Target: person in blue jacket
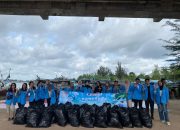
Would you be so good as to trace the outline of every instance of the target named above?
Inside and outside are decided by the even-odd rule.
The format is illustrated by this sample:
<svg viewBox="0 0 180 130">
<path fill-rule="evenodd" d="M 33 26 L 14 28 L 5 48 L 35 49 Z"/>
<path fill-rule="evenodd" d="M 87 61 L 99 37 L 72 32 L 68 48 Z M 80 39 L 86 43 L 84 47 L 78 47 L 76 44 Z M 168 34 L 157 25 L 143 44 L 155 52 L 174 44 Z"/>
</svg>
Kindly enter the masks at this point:
<svg viewBox="0 0 180 130">
<path fill-rule="evenodd" d="M 35 106 L 37 102 L 38 98 L 37 100 L 37 91 L 35 85 L 34 87 L 34 83 L 35 82 L 31 81 L 29 83 L 28 95 L 29 99 L 29 106 Z"/>
<path fill-rule="evenodd" d="M 88 80 L 82 88 L 81 87 L 81 92 L 88 93 L 93 93 L 92 88 L 90 85 L 89 81 Z"/>
<path fill-rule="evenodd" d="M 40 105 L 44 105 L 45 100 L 47 99 L 48 91 L 46 87 L 44 86 L 46 85 L 43 85 L 42 81 L 38 81 L 37 88 L 37 94 L 38 104 Z"/>
<path fill-rule="evenodd" d="M 146 110 L 149 114 L 149 105 L 150 107 L 151 111 L 150 109 L 151 113 L 151 119 L 154 119 L 154 115 L 153 117 L 154 113 L 154 85 L 150 84 L 150 80 L 151 79 L 147 78 L 145 80 L 145 85 L 143 87 L 144 93 L 144 97 L 146 108 Z"/>
<path fill-rule="evenodd" d="M 76 88 L 76 91 L 81 92 L 83 85 L 81 80 L 79 80 Z"/>
<path fill-rule="evenodd" d="M 17 103 L 18 101 L 18 106 L 19 108 L 23 108 L 24 107 L 26 103 L 27 91 L 27 83 L 23 83 L 22 86 L 22 87 L 18 92 L 18 98 Z"/>
<path fill-rule="evenodd" d="M 97 85 L 95 88 L 94 93 L 100 93 L 104 90 L 103 89 L 102 85 L 100 81 L 97 81 L 96 85 Z"/>
<path fill-rule="evenodd" d="M 124 85 L 119 84 L 117 80 L 115 80 L 114 83 L 114 85 L 112 89 L 113 93 L 121 93 L 122 94 L 126 92 L 126 89 Z"/>
<path fill-rule="evenodd" d="M 110 84 L 109 82 L 106 82 L 105 86 L 103 86 L 102 93 L 113 93 L 113 88 Z"/>
<path fill-rule="evenodd" d="M 47 80 L 46 83 L 46 89 L 47 93 L 46 91 L 47 106 L 50 106 L 56 104 L 56 95 L 54 87 L 54 85 L 50 83 L 50 80 Z"/>
<path fill-rule="evenodd" d="M 6 102 L 5 100 L 8 115 L 9 118 L 8 119 L 9 121 L 14 119 L 15 113 L 15 107 L 17 100 L 17 96 L 16 98 L 17 93 L 16 88 L 16 84 L 14 83 L 13 82 L 10 86 L 10 87 L 7 92 L 6 95 Z"/>
<path fill-rule="evenodd" d="M 157 104 L 158 108 L 159 116 L 162 123 L 167 123 L 165 124 L 170 125 L 170 123 L 168 113 L 167 107 L 169 100 L 169 91 L 167 87 L 166 87 L 164 83 L 166 81 L 164 81 L 165 79 L 160 80 L 162 81 L 158 81 L 158 88 L 156 90 L 155 96 L 155 100 Z"/>
<path fill-rule="evenodd" d="M 129 80 L 125 80 L 125 85 L 124 85 L 126 89 L 126 97 L 127 103 L 127 107 L 130 108 L 132 107 L 132 94 L 130 90 L 130 88 L 131 84 L 130 84 Z"/>
<path fill-rule="evenodd" d="M 136 109 L 139 105 L 139 108 L 142 108 L 142 91 L 143 93 L 142 88 L 142 84 L 140 84 L 140 80 L 141 79 L 137 78 L 135 79 L 135 83 L 131 85 L 129 89 L 129 93 L 133 94 L 132 95 L 132 100 L 134 103 L 134 107 L 136 107 Z"/>
</svg>

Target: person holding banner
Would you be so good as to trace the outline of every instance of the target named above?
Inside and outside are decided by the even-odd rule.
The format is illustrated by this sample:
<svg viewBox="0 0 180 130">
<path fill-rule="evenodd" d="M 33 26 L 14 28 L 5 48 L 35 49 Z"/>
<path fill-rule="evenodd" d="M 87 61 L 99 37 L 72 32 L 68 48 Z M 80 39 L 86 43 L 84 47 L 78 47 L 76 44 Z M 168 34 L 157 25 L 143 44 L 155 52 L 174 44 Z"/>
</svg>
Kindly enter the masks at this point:
<svg viewBox="0 0 180 130">
<path fill-rule="evenodd" d="M 84 84 L 86 85 L 81 88 L 81 92 L 88 93 L 93 93 L 92 88 L 89 83 L 89 81 L 88 81 Z"/>
<path fill-rule="evenodd" d="M 78 82 L 76 91 L 81 92 L 83 85 L 82 86 L 82 81 L 80 79 Z"/>
<path fill-rule="evenodd" d="M 102 87 L 102 83 L 101 85 L 100 81 L 97 81 L 97 86 L 95 88 L 94 93 L 101 93 L 103 89 Z"/>
<path fill-rule="evenodd" d="M 64 91 L 70 92 L 71 90 L 71 92 L 74 91 L 75 91 L 73 81 L 72 83 L 71 81 L 69 86 L 64 88 Z"/>
<path fill-rule="evenodd" d="M 139 105 L 139 108 L 142 108 L 142 87 L 144 87 L 140 84 L 140 80 L 141 79 L 137 78 L 136 77 L 135 82 L 134 84 L 130 86 L 129 91 L 130 94 L 132 94 L 132 100 L 134 103 L 134 107 L 136 107 L 136 109 Z"/>
<path fill-rule="evenodd" d="M 103 85 L 102 93 L 113 93 L 113 87 L 109 85 L 111 84 L 108 82 L 107 81 L 104 87 Z"/>
<path fill-rule="evenodd" d="M 126 89 L 124 85 L 119 85 L 117 80 L 115 80 L 114 83 L 113 89 L 113 93 L 122 93 L 122 94 L 126 92 Z"/>
</svg>

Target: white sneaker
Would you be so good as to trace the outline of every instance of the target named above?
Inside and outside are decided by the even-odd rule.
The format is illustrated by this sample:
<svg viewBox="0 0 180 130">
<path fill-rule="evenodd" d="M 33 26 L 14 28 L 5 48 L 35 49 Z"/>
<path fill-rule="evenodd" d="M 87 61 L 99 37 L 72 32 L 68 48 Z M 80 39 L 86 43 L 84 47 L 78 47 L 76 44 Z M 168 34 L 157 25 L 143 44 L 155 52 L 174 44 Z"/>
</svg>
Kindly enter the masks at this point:
<svg viewBox="0 0 180 130">
<path fill-rule="evenodd" d="M 161 120 L 161 121 L 164 125 L 165 121 L 165 120 Z"/>
<path fill-rule="evenodd" d="M 166 122 L 166 123 L 169 127 L 171 124 L 170 122 Z"/>
</svg>

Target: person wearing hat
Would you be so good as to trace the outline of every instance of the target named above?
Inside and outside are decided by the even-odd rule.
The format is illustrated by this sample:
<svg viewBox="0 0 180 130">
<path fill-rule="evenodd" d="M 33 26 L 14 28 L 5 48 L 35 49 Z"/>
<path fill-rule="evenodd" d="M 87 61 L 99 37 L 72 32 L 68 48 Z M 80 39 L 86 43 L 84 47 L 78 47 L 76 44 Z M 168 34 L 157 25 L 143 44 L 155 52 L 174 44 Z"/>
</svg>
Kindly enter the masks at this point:
<svg viewBox="0 0 180 130">
<path fill-rule="evenodd" d="M 145 85 L 143 86 L 144 94 L 144 98 L 146 107 L 146 111 L 149 113 L 149 105 L 150 107 L 151 111 L 150 109 L 151 113 L 151 118 L 154 119 L 154 115 L 153 117 L 154 113 L 154 85 L 150 84 L 150 80 L 151 79 L 147 78 L 145 80 Z"/>
<path fill-rule="evenodd" d="M 136 77 L 135 82 L 134 84 L 130 86 L 129 90 L 129 94 L 130 92 L 132 94 L 131 98 L 132 96 L 132 100 L 134 103 L 134 107 L 138 108 L 137 107 L 139 106 L 139 108 L 142 108 L 142 83 L 141 85 L 140 80 L 141 79 L 137 78 Z"/>
</svg>

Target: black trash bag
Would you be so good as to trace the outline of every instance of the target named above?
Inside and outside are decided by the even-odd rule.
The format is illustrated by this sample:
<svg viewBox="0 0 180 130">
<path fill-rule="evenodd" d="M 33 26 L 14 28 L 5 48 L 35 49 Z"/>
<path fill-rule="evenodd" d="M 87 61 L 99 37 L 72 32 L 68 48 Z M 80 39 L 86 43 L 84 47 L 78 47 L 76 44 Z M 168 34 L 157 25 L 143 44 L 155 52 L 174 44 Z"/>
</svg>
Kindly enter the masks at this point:
<svg viewBox="0 0 180 130">
<path fill-rule="evenodd" d="M 144 126 L 148 128 L 152 128 L 152 124 L 153 126 L 152 121 L 152 120 L 149 114 L 146 110 L 147 109 L 141 108 L 143 109 L 139 109 L 139 113 L 141 121 L 143 125 Z"/>
<path fill-rule="evenodd" d="M 101 107 L 97 107 L 96 110 L 95 117 L 95 121 L 94 125 L 97 127 L 103 128 L 107 128 L 107 107 L 105 106 L 99 106 Z"/>
<path fill-rule="evenodd" d="M 134 108 L 129 108 L 130 118 L 134 127 L 142 128 L 142 124 L 139 116 L 139 113 L 138 109 L 133 107 Z"/>
<path fill-rule="evenodd" d="M 79 105 L 75 105 L 71 106 L 68 110 L 68 120 L 71 126 L 76 127 L 78 127 L 80 125 L 79 118 L 80 114 L 79 111 L 79 107 L 80 109 Z"/>
<path fill-rule="evenodd" d="M 45 108 L 43 112 L 40 120 L 39 127 L 43 127 L 46 128 L 51 126 L 53 115 L 52 108 L 50 107 L 46 107 L 48 108 Z"/>
<path fill-rule="evenodd" d="M 131 119 L 130 121 L 129 110 L 126 108 L 122 107 L 121 106 L 118 110 L 119 117 L 122 125 L 124 127 L 132 128 L 133 127 L 132 124 Z"/>
<path fill-rule="evenodd" d="M 26 121 L 27 119 L 27 125 L 25 126 L 30 127 L 38 127 L 40 118 L 41 117 L 41 113 L 38 111 L 41 111 L 35 108 L 29 107 L 31 108 L 28 108 L 27 116 Z"/>
<path fill-rule="evenodd" d="M 83 104 L 80 108 L 80 120 L 81 124 L 83 127 L 92 128 L 94 127 L 95 118 L 95 114 L 96 106 L 95 105 L 93 106 L 87 104 Z"/>
<path fill-rule="evenodd" d="M 26 107 L 22 108 L 18 108 L 16 111 L 13 123 L 15 124 L 22 125 L 26 124 L 26 121 L 27 109 Z"/>
<path fill-rule="evenodd" d="M 62 126 L 66 126 L 68 117 L 67 118 L 67 113 L 65 111 L 65 105 L 61 104 L 57 106 L 59 107 L 55 108 L 54 113 L 54 114 L 58 125 Z"/>
<path fill-rule="evenodd" d="M 67 114 L 68 112 L 68 110 L 72 108 L 73 105 L 71 104 L 73 103 L 67 102 L 64 104 L 64 109 Z"/>
<path fill-rule="evenodd" d="M 108 112 L 108 124 L 107 122 L 108 126 L 116 128 L 123 128 L 121 124 L 118 112 L 118 106 L 113 106 Z"/>
<path fill-rule="evenodd" d="M 103 106 L 105 106 L 107 109 L 108 110 L 112 109 L 111 108 L 111 104 L 109 103 L 103 103 L 102 107 Z"/>
</svg>

